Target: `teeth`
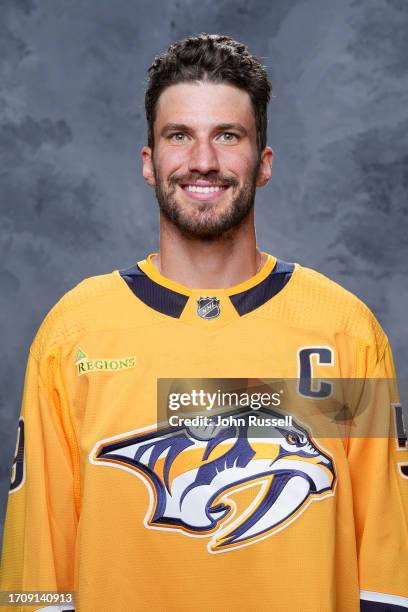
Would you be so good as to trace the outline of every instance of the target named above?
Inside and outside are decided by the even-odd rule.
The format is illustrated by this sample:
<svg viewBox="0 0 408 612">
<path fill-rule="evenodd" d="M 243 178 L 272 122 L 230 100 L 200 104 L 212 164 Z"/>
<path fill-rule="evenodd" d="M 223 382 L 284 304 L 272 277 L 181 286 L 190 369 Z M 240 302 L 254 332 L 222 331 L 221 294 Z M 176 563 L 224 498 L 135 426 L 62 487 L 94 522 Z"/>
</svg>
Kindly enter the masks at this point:
<svg viewBox="0 0 408 612">
<path fill-rule="evenodd" d="M 214 186 L 210 187 L 204 186 L 189 185 L 185 187 L 185 191 L 196 193 L 209 193 L 218 192 L 224 190 L 224 187 L 220 186 Z"/>
</svg>

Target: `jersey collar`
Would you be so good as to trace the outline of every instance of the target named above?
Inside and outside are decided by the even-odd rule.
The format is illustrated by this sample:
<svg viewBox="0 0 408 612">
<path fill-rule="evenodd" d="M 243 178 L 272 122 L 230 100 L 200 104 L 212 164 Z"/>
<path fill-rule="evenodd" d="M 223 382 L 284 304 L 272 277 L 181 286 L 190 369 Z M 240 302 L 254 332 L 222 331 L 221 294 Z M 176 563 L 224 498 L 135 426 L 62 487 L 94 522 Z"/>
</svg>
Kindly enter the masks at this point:
<svg viewBox="0 0 408 612">
<path fill-rule="evenodd" d="M 262 253 L 265 257 L 265 261 L 259 272 L 245 281 L 229 288 L 209 288 L 191 289 L 162 275 L 153 264 L 152 260 L 156 253 L 151 253 L 148 257 L 129 268 L 117 271 L 139 300 L 152 309 L 164 315 L 178 319 L 183 322 L 213 330 L 240 318 L 266 303 L 283 288 L 291 277 L 295 265 L 284 262 L 266 253 Z"/>
<path fill-rule="evenodd" d="M 189 296 L 193 293 L 198 292 L 201 294 L 209 294 L 220 291 L 220 289 L 208 288 L 191 289 L 164 276 L 159 272 L 151 260 L 158 254 L 156 253 L 151 253 L 143 260 L 138 262 L 138 267 L 154 282 L 173 291 L 184 295 Z M 221 289 L 226 295 L 230 296 L 247 290 L 262 282 L 270 273 L 276 264 L 276 258 L 269 254 L 262 252 L 262 256 L 267 258 L 258 273 L 243 282 L 226 289 Z"/>
</svg>

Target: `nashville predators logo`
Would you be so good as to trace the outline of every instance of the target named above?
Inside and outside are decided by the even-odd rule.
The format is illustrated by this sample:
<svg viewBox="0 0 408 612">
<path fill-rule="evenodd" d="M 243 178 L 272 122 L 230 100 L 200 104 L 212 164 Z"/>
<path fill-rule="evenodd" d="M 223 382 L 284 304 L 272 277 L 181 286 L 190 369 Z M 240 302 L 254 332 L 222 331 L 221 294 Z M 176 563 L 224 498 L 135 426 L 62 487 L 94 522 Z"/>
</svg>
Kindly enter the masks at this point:
<svg viewBox="0 0 408 612">
<path fill-rule="evenodd" d="M 311 502 L 334 494 L 335 478 L 334 464 L 330 456 L 314 443 L 306 430 L 293 421 L 291 426 L 272 426 L 267 428 L 267 435 L 256 433 L 248 418 L 254 410 L 245 409 L 239 412 L 239 426 L 179 427 L 150 428 L 126 433 L 120 436 L 98 442 L 90 454 L 90 461 L 95 464 L 121 468 L 141 478 L 149 488 L 150 504 L 145 520 L 145 526 L 152 529 L 175 530 L 190 536 L 209 538 L 208 552 L 219 553 L 252 544 L 285 528 L 302 514 Z M 262 409 L 256 412 L 269 417 L 282 417 L 270 410 Z"/>
</svg>

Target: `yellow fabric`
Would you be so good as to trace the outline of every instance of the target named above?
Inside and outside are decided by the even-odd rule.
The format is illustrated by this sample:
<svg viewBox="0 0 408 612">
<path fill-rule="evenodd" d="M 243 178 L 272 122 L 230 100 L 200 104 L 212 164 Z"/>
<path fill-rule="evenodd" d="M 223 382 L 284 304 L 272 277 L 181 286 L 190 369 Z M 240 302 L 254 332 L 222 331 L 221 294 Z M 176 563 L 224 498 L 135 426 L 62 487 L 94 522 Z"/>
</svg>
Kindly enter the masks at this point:
<svg viewBox="0 0 408 612">
<path fill-rule="evenodd" d="M 96 452 L 107 440 L 128 437 L 145 428 L 148 433 L 157 427 L 157 380 L 161 378 L 241 378 L 245 379 L 294 378 L 298 377 L 298 351 L 303 347 L 329 347 L 333 353 L 333 365 L 313 363 L 313 375 L 331 378 L 395 379 L 389 341 L 371 312 L 357 298 L 322 275 L 297 264 L 289 282 L 276 296 L 246 315 L 239 316 L 229 297 L 255 286 L 266 278 L 277 262 L 271 255 L 256 276 L 230 289 L 189 289 L 162 277 L 151 262 L 152 255 L 138 265 L 157 283 L 189 298 L 179 319 L 154 311 L 134 295 L 118 272 L 86 279 L 64 296 L 46 317 L 30 349 L 21 414 L 25 425 L 25 475 L 23 484 L 9 494 L 0 577 L 0 591 L 76 591 L 76 612 L 210 611 L 358 612 L 360 589 L 408 598 L 407 537 L 408 482 L 397 465 L 408 461 L 408 452 L 397 448 L 390 403 L 399 401 L 395 385 L 389 384 L 372 419 L 387 423 L 390 438 L 348 439 L 329 437 L 314 441 L 334 463 L 336 480 L 332 493 L 314 497 L 278 529 L 243 546 L 215 553 L 209 544 L 213 535 L 152 524 L 152 487 L 142 473 L 97 460 Z M 197 316 L 197 299 L 205 295 L 220 299 L 220 317 L 208 321 Z M 235 516 L 251 507 L 262 485 L 234 490 Z M 188 461 L 201 461 L 196 450 L 174 466 L 171 481 L 188 469 Z M 268 449 L 259 445 L 257 459 L 268 457 Z M 3 608 L 12 611 L 36 610 L 36 606 Z M 87 364 L 88 370 L 79 374 L 78 362 Z M 165 470 L 163 460 L 157 469 Z"/>
</svg>

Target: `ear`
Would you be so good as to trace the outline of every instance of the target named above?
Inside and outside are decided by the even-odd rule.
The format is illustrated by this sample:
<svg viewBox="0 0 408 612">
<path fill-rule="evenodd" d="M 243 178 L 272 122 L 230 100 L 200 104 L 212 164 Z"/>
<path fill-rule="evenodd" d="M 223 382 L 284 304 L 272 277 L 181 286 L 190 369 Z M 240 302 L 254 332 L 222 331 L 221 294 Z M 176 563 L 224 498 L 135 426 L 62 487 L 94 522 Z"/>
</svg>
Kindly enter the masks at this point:
<svg viewBox="0 0 408 612">
<path fill-rule="evenodd" d="M 152 151 L 150 147 L 146 146 L 142 148 L 141 154 L 143 166 L 142 171 L 143 176 L 146 181 L 151 187 L 155 187 L 156 183 L 154 173 L 152 157 Z"/>
<path fill-rule="evenodd" d="M 256 183 L 257 187 L 264 186 L 270 179 L 272 175 L 272 165 L 273 157 L 274 153 L 271 147 L 267 146 L 262 152 L 260 161 L 257 179 Z"/>
</svg>

